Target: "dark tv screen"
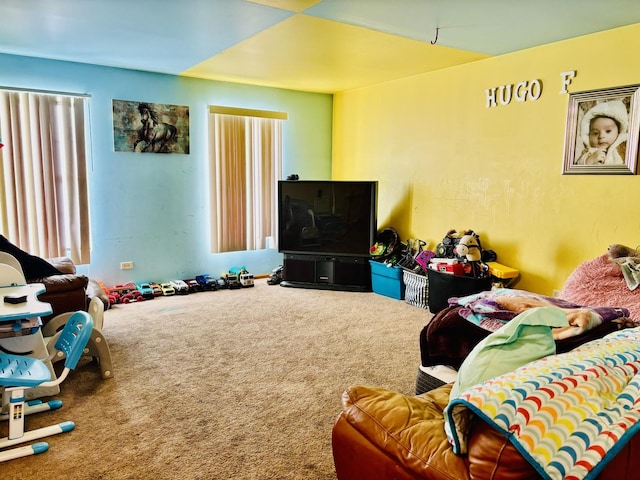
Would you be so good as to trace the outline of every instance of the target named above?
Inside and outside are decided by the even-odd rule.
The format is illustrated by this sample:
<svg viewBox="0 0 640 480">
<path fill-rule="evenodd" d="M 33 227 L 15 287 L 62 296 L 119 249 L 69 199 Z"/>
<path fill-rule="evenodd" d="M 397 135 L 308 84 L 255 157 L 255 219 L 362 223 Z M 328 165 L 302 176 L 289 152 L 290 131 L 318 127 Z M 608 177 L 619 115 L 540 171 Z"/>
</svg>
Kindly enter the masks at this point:
<svg viewBox="0 0 640 480">
<path fill-rule="evenodd" d="M 297 181 L 279 181 L 278 189 L 279 251 L 285 253 L 302 253 L 326 255 L 368 256 L 370 247 L 375 241 L 377 230 L 377 181 L 315 181 L 299 180 Z"/>
</svg>

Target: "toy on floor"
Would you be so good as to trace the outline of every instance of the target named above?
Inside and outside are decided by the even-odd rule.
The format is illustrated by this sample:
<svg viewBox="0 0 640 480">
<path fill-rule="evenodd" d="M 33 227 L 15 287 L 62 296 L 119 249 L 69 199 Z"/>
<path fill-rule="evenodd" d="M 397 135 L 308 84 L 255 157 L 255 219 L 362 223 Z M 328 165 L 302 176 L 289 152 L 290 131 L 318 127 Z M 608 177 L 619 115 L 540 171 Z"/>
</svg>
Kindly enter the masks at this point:
<svg viewBox="0 0 640 480">
<path fill-rule="evenodd" d="M 245 288 L 254 286 L 254 275 L 250 273 L 244 273 L 246 274 L 241 274 L 239 279 L 240 281 L 241 286 Z"/>
<path fill-rule="evenodd" d="M 237 275 L 239 282 L 242 287 L 254 287 L 254 275 L 248 272 L 245 266 L 241 267 L 233 267 L 229 269 L 229 273 Z"/>
<path fill-rule="evenodd" d="M 98 281 L 98 284 L 103 290 L 107 296 L 110 305 L 113 305 L 119 303 L 119 296 L 115 292 L 111 292 L 110 290 L 102 281 Z"/>
<path fill-rule="evenodd" d="M 162 295 L 165 296 L 171 296 L 176 294 L 175 290 L 171 284 L 170 282 L 162 282 L 161 284 L 160 282 L 160 287 L 162 290 Z"/>
<path fill-rule="evenodd" d="M 132 290 L 128 291 L 120 296 L 120 302 L 124 304 L 126 304 L 134 302 L 140 302 L 145 300 L 145 299 L 137 289 Z"/>
<path fill-rule="evenodd" d="M 281 283 L 283 279 L 283 266 L 281 265 L 272 270 L 266 282 L 270 285 L 277 285 Z"/>
<path fill-rule="evenodd" d="M 137 285 L 138 289 L 138 290 L 144 299 L 147 300 L 154 299 L 155 297 L 154 291 L 149 283 L 141 283 Z"/>
<path fill-rule="evenodd" d="M 154 297 L 161 296 L 162 294 L 162 290 L 159 284 L 154 282 L 153 282 L 151 283 L 150 284 L 150 288 L 151 286 L 154 296 Z"/>
<path fill-rule="evenodd" d="M 187 284 L 189 293 L 193 293 L 200 292 L 204 290 L 202 286 L 202 285 L 199 284 L 195 278 L 190 278 L 192 279 L 186 279 L 183 281 Z"/>
<path fill-rule="evenodd" d="M 202 287 L 204 291 L 212 291 L 219 290 L 220 286 L 217 280 L 213 278 L 210 274 L 203 274 L 195 276 L 195 279 Z"/>
<path fill-rule="evenodd" d="M 228 273 L 224 273 L 221 277 L 224 281 L 226 288 L 231 289 L 235 289 L 242 288 L 239 278 L 237 274 Z"/>
<path fill-rule="evenodd" d="M 104 289 L 109 301 L 110 305 L 115 305 L 121 303 L 121 297 L 119 293 L 115 292 L 111 292 Z"/>
<path fill-rule="evenodd" d="M 123 284 L 118 284 L 113 286 L 107 287 L 101 282 L 98 282 L 103 289 L 108 297 L 109 301 L 112 305 L 123 303 L 128 303 L 132 301 L 132 298 L 137 298 L 133 295 L 129 295 L 127 302 L 123 300 L 125 295 L 134 290 L 139 293 L 136 283 L 130 282 Z"/>
<path fill-rule="evenodd" d="M 187 284 L 187 283 L 182 280 L 172 280 L 168 283 L 170 283 L 174 290 L 177 295 L 187 295 L 189 292 L 189 288 Z"/>
</svg>

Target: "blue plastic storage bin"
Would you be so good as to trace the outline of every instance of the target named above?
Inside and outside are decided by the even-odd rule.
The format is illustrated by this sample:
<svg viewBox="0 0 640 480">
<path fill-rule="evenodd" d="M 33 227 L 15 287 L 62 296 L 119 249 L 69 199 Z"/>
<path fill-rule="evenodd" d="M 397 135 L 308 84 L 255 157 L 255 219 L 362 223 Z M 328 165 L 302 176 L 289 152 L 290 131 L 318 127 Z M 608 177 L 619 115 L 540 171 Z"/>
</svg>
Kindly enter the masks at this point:
<svg viewBox="0 0 640 480">
<path fill-rule="evenodd" d="M 370 260 L 372 280 L 372 290 L 376 293 L 396 299 L 403 300 L 405 295 L 405 285 L 403 281 L 403 270 L 399 267 L 395 266 L 389 267 L 387 264 Z"/>
</svg>

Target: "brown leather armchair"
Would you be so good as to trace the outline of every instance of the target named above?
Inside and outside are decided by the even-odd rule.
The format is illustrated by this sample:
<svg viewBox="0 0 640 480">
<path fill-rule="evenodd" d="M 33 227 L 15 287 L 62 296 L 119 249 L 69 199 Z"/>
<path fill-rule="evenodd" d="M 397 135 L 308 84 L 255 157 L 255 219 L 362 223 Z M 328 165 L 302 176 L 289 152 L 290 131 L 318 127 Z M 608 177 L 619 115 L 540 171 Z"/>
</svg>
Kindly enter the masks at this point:
<svg viewBox="0 0 640 480">
<path fill-rule="evenodd" d="M 102 288 L 94 281 L 90 280 L 87 276 L 78 274 L 74 263 L 67 257 L 54 257 L 46 260 L 61 273 L 39 278 L 28 279 L 29 283 L 42 283 L 45 287 L 46 291 L 37 298 L 42 301 L 50 304 L 53 311 L 52 315 L 42 318 L 43 324 L 58 314 L 82 310 L 86 311 L 91 298 L 97 296 L 105 305 L 106 310 L 109 306 L 109 300 Z"/>
<path fill-rule="evenodd" d="M 332 435 L 333 455 L 338 480 L 414 480 L 418 479 L 441 480 L 532 480 L 541 478 L 507 438 L 480 419 L 475 422 L 469 438 L 469 451 L 467 456 L 455 455 L 447 439 L 444 429 L 444 408 L 448 404 L 451 383 L 417 396 L 410 396 L 384 389 L 361 386 L 351 387 L 343 394 L 343 409 L 334 425 Z M 640 470 L 640 435 L 635 435 L 604 468 L 596 478 L 600 480 L 623 480 L 635 478 Z"/>
<path fill-rule="evenodd" d="M 62 273 L 39 278 L 29 279 L 29 283 L 42 283 L 45 287 L 46 291 L 37 298 L 42 301 L 50 304 L 53 311 L 52 315 L 42 318 L 43 325 L 52 317 L 61 313 L 87 309 L 87 299 L 86 290 L 88 283 L 88 277 L 76 274 L 76 268 L 73 262 L 67 257 L 57 257 L 46 260 Z"/>
<path fill-rule="evenodd" d="M 90 299 L 97 296 L 104 304 L 105 310 L 109 308 L 109 301 L 104 291 L 97 282 L 92 281 L 85 276 L 77 274 L 75 265 L 71 259 L 65 256 L 43 259 L 37 256 L 32 255 L 13 244 L 4 236 L 0 234 L 0 252 L 8 257 L 7 261 L 18 262 L 17 270 L 22 270 L 24 277 L 28 283 L 42 283 L 47 291 L 39 296 L 40 301 L 50 303 L 53 311 L 52 315 L 42 318 L 44 325 L 53 316 L 63 313 L 81 310 L 87 311 Z"/>
</svg>

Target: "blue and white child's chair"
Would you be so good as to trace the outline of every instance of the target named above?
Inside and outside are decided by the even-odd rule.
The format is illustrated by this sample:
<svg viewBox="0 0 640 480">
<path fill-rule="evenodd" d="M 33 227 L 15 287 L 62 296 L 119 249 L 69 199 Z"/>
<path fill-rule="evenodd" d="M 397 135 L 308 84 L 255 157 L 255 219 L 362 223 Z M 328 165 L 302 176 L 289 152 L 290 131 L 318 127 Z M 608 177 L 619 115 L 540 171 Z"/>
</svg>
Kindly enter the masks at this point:
<svg viewBox="0 0 640 480">
<path fill-rule="evenodd" d="M 91 335 L 93 327 L 93 320 L 89 313 L 80 310 L 70 317 L 55 344 L 57 350 L 64 352 L 66 358 L 63 370 L 56 380 L 51 380 L 51 372 L 43 360 L 21 355 L 14 355 L 0 352 L 0 387 L 3 391 L 2 400 L 3 410 L 7 409 L 7 413 L 1 416 L 9 419 L 8 437 L 0 438 L 0 450 L 23 443 L 72 430 L 76 425 L 70 421 L 26 432 L 24 418 L 26 414 L 59 408 L 62 402 L 54 400 L 40 405 L 32 406 L 25 402 L 25 390 L 41 386 L 49 387 L 58 385 L 64 381 L 71 370 L 75 368 Z M 49 445 L 45 442 L 39 442 L 31 445 L 0 451 L 0 462 L 47 451 Z"/>
</svg>

